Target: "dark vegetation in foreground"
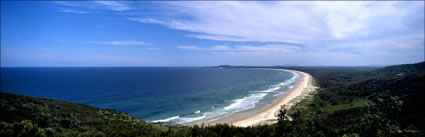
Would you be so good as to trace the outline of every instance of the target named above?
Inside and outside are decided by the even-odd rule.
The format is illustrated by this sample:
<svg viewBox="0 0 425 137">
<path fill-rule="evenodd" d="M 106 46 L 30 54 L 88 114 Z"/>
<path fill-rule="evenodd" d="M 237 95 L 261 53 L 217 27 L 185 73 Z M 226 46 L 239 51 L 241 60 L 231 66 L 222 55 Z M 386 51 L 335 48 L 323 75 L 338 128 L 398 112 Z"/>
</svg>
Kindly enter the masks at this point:
<svg viewBox="0 0 425 137">
<path fill-rule="evenodd" d="M 271 68 L 282 68 L 300 70 L 311 74 L 320 88 L 314 96 L 299 103 L 289 110 L 281 111 L 277 125 L 264 125 L 242 128 L 229 125 L 201 126 L 196 126 L 179 129 L 172 129 L 165 127 L 146 123 L 127 114 L 107 109 L 101 109 L 89 106 L 48 99 L 44 99 L 10 94 L 0 92 L 0 137 L 6 137 L 11 136 L 15 137 L 24 136 L 74 136 L 89 137 L 118 136 L 122 137 L 147 136 L 193 137 L 197 136 L 208 137 L 298 137 L 318 136 L 325 137 L 355 137 L 360 136 L 364 137 L 411 136 L 424 136 L 425 130 L 425 115 L 422 109 L 424 105 L 425 62 L 414 64 L 400 65 L 382 68 L 360 67 L 267 67 Z M 230 69 L 247 67 L 223 66 Z"/>
</svg>

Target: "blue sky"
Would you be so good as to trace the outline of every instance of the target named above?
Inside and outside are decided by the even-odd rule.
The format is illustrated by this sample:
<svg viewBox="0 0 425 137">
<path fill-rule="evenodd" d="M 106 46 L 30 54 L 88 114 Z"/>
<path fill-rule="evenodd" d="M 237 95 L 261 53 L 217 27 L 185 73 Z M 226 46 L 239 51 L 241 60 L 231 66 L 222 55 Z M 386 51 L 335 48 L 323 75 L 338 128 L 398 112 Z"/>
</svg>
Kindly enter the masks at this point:
<svg viewBox="0 0 425 137">
<path fill-rule="evenodd" d="M 209 66 L 225 64 L 236 65 L 332 65 L 345 66 L 368 65 L 384 65 L 420 62 L 424 60 L 424 1 L 408 2 L 401 2 L 391 1 L 379 2 L 371 1 L 341 2 L 283 1 L 275 2 L 201 1 L 178 2 L 96 1 L 33 2 L 29 1 L 18 2 L 8 1 L 1 1 L 1 66 L 8 66 L 193 66 Z"/>
</svg>

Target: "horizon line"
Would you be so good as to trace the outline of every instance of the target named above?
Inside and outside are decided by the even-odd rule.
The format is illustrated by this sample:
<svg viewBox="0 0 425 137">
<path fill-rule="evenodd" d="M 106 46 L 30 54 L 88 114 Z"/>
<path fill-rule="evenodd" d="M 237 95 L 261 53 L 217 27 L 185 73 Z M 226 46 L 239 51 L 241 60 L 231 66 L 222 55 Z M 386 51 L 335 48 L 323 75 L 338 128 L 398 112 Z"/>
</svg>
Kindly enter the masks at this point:
<svg viewBox="0 0 425 137">
<path fill-rule="evenodd" d="M 128 68 L 147 67 L 217 67 L 222 66 L 222 65 L 194 66 L 149 66 L 108 66 L 104 65 L 106 66 L 0 66 L 0 68 L 92 68 L 101 67 L 120 68 L 120 67 L 124 68 Z M 401 64 L 392 64 L 388 65 L 228 65 L 226 66 L 235 67 L 383 67 L 395 65 L 403 65 Z M 415 63 L 407 63 L 410 64 L 417 64 Z"/>
</svg>

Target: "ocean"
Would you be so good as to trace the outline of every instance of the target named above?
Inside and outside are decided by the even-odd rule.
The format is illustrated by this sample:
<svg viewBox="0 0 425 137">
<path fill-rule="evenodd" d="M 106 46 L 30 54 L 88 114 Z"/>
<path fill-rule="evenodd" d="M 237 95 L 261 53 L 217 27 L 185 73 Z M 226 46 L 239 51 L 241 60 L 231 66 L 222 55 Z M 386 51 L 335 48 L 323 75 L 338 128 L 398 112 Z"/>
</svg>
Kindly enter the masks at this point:
<svg viewBox="0 0 425 137">
<path fill-rule="evenodd" d="M 299 74 L 295 72 L 277 70 L 255 69 L 224 69 L 209 67 L 21 67 L 19 68 L 7 67 L 1 69 L 1 91 L 16 94 L 62 100 L 77 103 L 85 104 L 102 108 L 107 108 L 114 109 L 118 111 L 128 113 L 140 119 L 151 122 L 168 122 L 171 120 L 172 124 L 185 124 L 197 122 L 204 122 L 231 115 L 242 111 L 246 111 L 271 104 L 278 96 L 294 86 L 299 79 Z"/>
</svg>

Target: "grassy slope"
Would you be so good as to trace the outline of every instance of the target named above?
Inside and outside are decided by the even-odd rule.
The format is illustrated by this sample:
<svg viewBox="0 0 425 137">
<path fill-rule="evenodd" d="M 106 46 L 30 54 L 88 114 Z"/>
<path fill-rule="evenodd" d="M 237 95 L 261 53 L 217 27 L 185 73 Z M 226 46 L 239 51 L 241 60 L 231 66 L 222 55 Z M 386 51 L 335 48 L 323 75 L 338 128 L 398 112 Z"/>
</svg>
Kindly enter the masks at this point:
<svg viewBox="0 0 425 137">
<path fill-rule="evenodd" d="M 340 128 L 347 131 L 355 130 L 360 122 L 365 119 L 367 113 L 383 113 L 380 119 L 390 119 L 391 123 L 398 123 L 398 128 L 416 132 L 423 131 L 425 127 L 425 121 L 423 118 L 425 114 L 420 108 L 425 105 L 424 99 L 425 83 L 425 62 L 415 64 L 399 65 L 376 69 L 377 68 L 363 69 L 359 68 L 355 70 L 347 71 L 343 69 L 304 68 L 300 67 L 296 69 L 311 73 L 316 79 L 320 88 L 318 94 L 311 98 L 300 102 L 289 111 L 289 115 L 297 112 L 301 112 L 301 116 L 305 119 L 316 119 L 321 116 L 326 121 L 324 125 L 329 127 L 336 126 L 335 129 Z M 393 100 L 395 99 L 401 102 L 401 112 L 395 112 Z"/>
<path fill-rule="evenodd" d="M 25 120 L 29 120 L 40 128 L 44 128 L 55 127 L 60 128 L 67 132 L 83 132 L 89 130 L 94 130 L 104 132 L 110 134 L 113 132 L 117 133 L 125 130 L 128 131 L 134 130 L 134 134 L 142 134 L 147 133 L 156 135 L 167 130 L 167 128 L 149 124 L 145 122 L 135 118 L 128 114 L 115 111 L 115 110 L 97 108 L 86 105 L 78 104 L 62 101 L 17 95 L 1 92 L 0 93 L 0 121 L 2 121 L 10 124 L 14 123 L 18 123 Z"/>
</svg>

